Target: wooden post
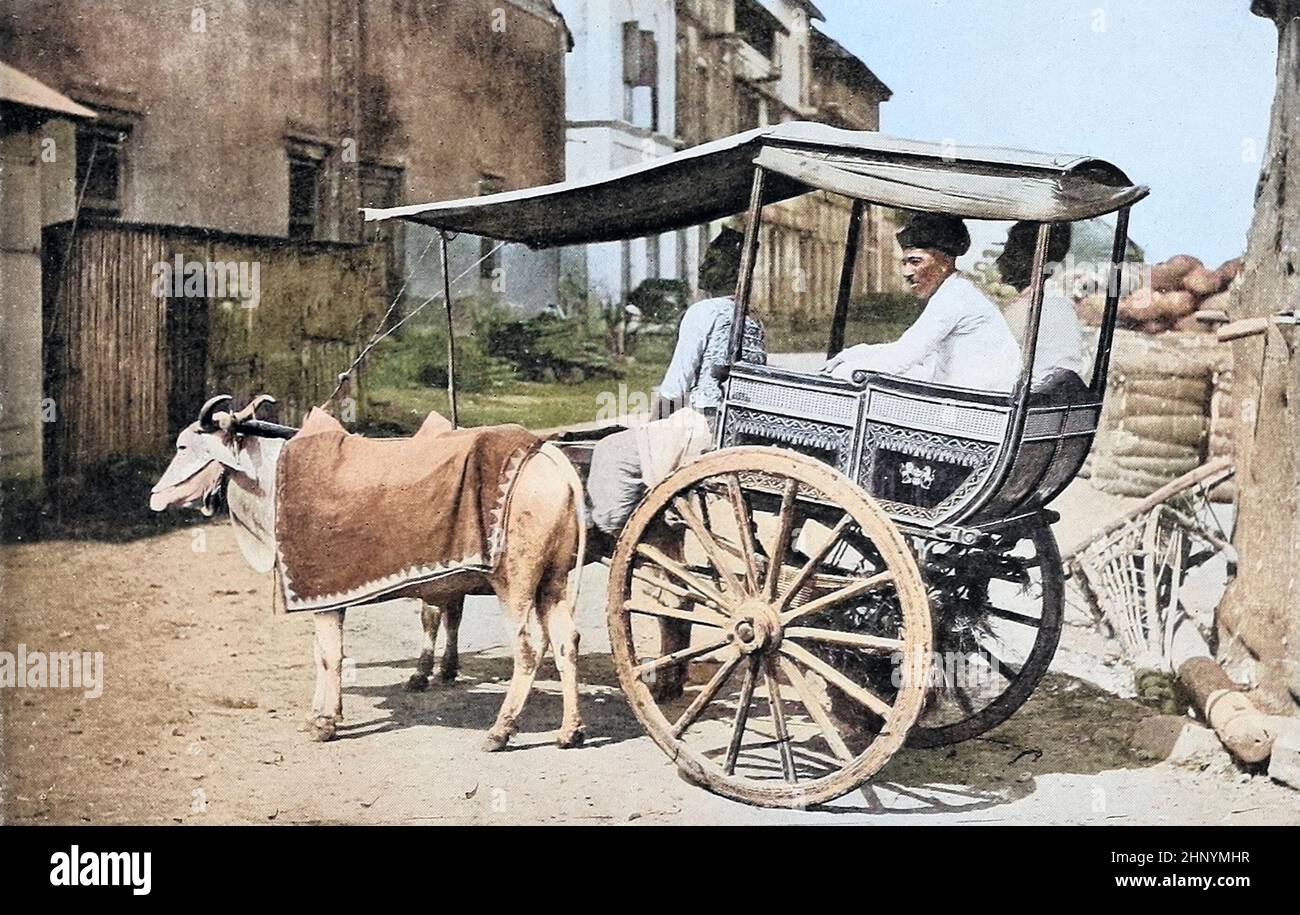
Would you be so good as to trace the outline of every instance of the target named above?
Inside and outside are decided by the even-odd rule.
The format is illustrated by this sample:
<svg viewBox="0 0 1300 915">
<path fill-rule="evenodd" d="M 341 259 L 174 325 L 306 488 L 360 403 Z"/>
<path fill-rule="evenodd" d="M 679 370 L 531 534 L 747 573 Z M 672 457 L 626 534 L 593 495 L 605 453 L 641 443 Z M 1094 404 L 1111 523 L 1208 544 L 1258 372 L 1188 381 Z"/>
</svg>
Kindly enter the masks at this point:
<svg viewBox="0 0 1300 915">
<path fill-rule="evenodd" d="M 450 285 L 448 246 L 448 233 L 439 229 L 442 276 L 447 336 L 447 356 L 448 374 L 447 387 L 449 399 L 450 419 L 453 428 L 458 428 L 458 410 L 455 380 L 456 376 L 456 359 L 453 323 L 453 310 Z"/>
<path fill-rule="evenodd" d="M 1213 729 L 1233 756 L 1246 763 L 1257 763 L 1269 758 L 1275 736 L 1267 719 L 1213 659 L 1208 657 L 1194 657 L 1184 661 L 1178 668 L 1179 679 L 1190 691 L 1196 709 Z"/>
<path fill-rule="evenodd" d="M 831 358 L 843 350 L 846 320 L 860 244 L 862 222 L 866 204 L 862 200 L 854 199 L 850 214 L 837 296 L 827 351 L 827 359 Z"/>
<path fill-rule="evenodd" d="M 1300 562 L 1300 356 L 1288 341 L 1289 329 L 1272 321 L 1238 326 L 1239 331 L 1261 326 L 1264 332 L 1234 341 L 1233 396 L 1243 411 L 1236 442 L 1238 510 L 1234 539 L 1240 558 L 1239 570 L 1218 606 L 1219 660 L 1230 666 L 1250 663 L 1255 673 L 1254 701 L 1266 711 L 1295 714 L 1300 703 L 1300 580 L 1295 571 Z M 1300 301 L 1300 221 L 1295 218 L 1300 192 L 1300 0 L 1252 0 L 1250 10 L 1276 25 L 1278 44 L 1275 93 L 1240 289 L 1233 310 L 1234 319 L 1268 318 Z"/>
<path fill-rule="evenodd" d="M 739 360 L 743 351 L 743 342 L 747 310 L 756 258 L 758 235 L 761 221 L 762 201 L 766 172 L 760 167 L 755 167 L 746 229 L 737 281 L 729 350 L 729 362 L 733 363 Z"/>
</svg>

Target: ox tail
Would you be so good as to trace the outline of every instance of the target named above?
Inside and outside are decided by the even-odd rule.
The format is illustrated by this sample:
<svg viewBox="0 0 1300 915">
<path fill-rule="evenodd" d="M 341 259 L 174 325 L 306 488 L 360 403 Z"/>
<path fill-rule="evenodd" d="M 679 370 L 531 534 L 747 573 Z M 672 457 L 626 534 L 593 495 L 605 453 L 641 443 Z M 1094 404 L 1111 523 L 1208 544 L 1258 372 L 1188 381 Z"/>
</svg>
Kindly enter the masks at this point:
<svg viewBox="0 0 1300 915">
<path fill-rule="evenodd" d="M 582 481 L 572 463 L 556 445 L 545 441 L 538 451 L 545 454 L 554 463 L 561 474 L 566 477 L 574 509 L 574 515 L 578 530 L 577 549 L 573 567 L 568 576 L 566 596 L 576 616 L 581 587 L 581 581 L 586 553 L 587 525 L 585 491 Z"/>
</svg>

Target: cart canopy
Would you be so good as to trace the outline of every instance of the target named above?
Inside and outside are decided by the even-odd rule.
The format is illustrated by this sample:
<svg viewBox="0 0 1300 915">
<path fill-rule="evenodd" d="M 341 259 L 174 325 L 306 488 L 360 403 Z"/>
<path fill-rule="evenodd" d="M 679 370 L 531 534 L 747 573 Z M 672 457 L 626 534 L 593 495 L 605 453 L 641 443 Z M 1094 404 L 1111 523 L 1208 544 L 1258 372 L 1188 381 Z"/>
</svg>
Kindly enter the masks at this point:
<svg viewBox="0 0 1300 915">
<path fill-rule="evenodd" d="M 820 189 L 890 207 L 946 213 L 969 218 L 1001 220 L 1072 221 L 1110 213 L 1144 198 L 1149 190 L 1133 184 L 1120 169 L 1099 159 L 1070 155 L 1050 155 L 1009 148 L 975 147 L 900 139 L 875 132 L 850 131 L 810 122 L 789 122 L 746 132 L 612 172 L 566 182 L 472 198 L 362 211 L 367 222 L 401 218 L 448 230 L 525 243 L 536 248 L 636 238 L 684 228 L 746 211 L 755 165 L 770 171 L 764 187 L 764 204 Z"/>
</svg>

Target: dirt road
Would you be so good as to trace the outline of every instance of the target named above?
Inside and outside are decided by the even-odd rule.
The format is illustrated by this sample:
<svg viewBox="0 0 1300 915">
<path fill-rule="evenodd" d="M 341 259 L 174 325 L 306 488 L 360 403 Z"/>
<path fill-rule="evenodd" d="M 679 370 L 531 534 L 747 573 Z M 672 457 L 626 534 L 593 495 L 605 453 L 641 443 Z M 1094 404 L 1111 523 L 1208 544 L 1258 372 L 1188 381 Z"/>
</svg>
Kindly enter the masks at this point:
<svg viewBox="0 0 1300 915">
<path fill-rule="evenodd" d="M 345 686 L 345 725 L 336 743 L 314 744 L 297 728 L 308 707 L 312 681 L 309 619 L 271 615 L 269 580 L 246 569 L 226 522 L 218 522 L 129 543 L 53 542 L 3 548 L 4 649 L 103 651 L 105 687 L 99 699 L 62 689 L 0 689 L 6 781 L 0 788 L 4 820 L 15 823 L 941 823 L 1300 823 L 1300 795 L 1210 760 L 1186 767 L 1144 760 L 1128 748 L 1134 726 L 1151 712 L 1067 675 L 1097 663 L 1085 634 L 1068 631 L 1060 666 L 1015 719 L 979 740 L 936 751 L 903 751 L 878 778 L 875 787 L 810 811 L 766 811 L 724 801 L 678 779 L 675 769 L 641 731 L 616 685 L 603 621 L 604 568 L 588 568 L 581 611 L 583 704 L 589 738 L 585 748 L 561 751 L 550 742 L 561 711 L 554 667 L 547 661 L 513 749 L 494 755 L 479 750 L 510 672 L 500 613 L 489 598 L 471 598 L 461 636 L 463 667 L 459 682 L 416 695 L 403 689 L 419 651 L 416 605 L 398 602 L 354 612 L 347 619 L 348 682 Z M 1096 495 L 1083 490 L 1066 496 L 1095 507 Z"/>
</svg>

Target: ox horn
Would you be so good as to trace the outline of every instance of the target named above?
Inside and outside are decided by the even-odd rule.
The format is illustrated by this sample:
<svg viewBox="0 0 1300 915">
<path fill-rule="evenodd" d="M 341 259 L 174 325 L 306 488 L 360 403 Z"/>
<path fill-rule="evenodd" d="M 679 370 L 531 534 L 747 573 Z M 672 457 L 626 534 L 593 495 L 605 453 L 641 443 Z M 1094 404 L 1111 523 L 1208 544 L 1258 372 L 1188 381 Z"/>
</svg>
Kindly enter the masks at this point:
<svg viewBox="0 0 1300 915">
<path fill-rule="evenodd" d="M 201 431 L 208 432 L 216 431 L 219 427 L 214 415 L 220 408 L 228 409 L 233 402 L 233 396 L 226 394 L 221 394 L 209 399 L 200 410 L 198 423 Z"/>
<path fill-rule="evenodd" d="M 223 428 L 229 428 L 255 418 L 257 409 L 266 404 L 273 404 L 277 403 L 276 399 L 271 395 L 263 393 L 258 395 L 243 408 L 230 416 L 228 422 L 222 422 Z"/>
</svg>

